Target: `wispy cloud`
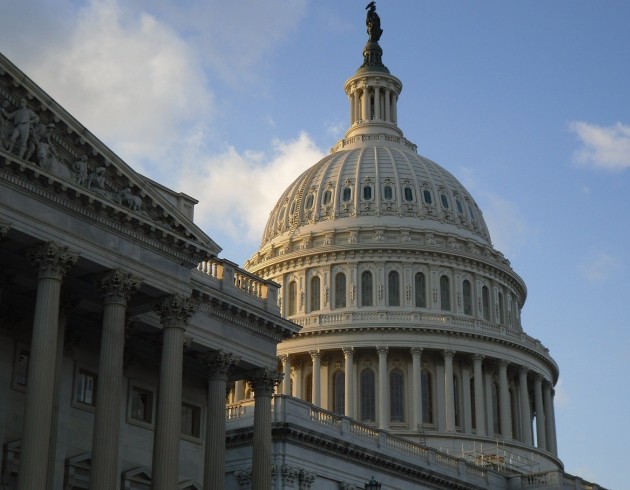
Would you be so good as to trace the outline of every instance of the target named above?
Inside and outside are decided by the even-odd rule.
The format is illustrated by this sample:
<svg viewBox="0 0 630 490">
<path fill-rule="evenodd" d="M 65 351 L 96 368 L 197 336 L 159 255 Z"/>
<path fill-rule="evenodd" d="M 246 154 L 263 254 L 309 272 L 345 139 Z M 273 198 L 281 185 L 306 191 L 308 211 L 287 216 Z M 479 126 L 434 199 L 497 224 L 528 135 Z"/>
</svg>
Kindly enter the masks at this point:
<svg viewBox="0 0 630 490">
<path fill-rule="evenodd" d="M 579 265 L 579 270 L 586 279 L 592 282 L 600 282 L 606 280 L 616 272 L 622 265 L 621 261 L 605 252 L 598 252 L 584 259 Z"/>
<path fill-rule="evenodd" d="M 561 409 L 567 407 L 570 403 L 571 399 L 567 390 L 564 384 L 562 376 L 560 377 L 554 387 L 555 391 L 555 395 L 554 400 L 556 406 Z"/>
<path fill-rule="evenodd" d="M 630 125 L 626 125 L 619 122 L 611 126 L 600 126 L 586 122 L 574 121 L 569 124 L 569 129 L 578 136 L 582 146 L 573 154 L 574 162 L 592 167 L 615 171 L 619 171 L 630 168 Z"/>
</svg>

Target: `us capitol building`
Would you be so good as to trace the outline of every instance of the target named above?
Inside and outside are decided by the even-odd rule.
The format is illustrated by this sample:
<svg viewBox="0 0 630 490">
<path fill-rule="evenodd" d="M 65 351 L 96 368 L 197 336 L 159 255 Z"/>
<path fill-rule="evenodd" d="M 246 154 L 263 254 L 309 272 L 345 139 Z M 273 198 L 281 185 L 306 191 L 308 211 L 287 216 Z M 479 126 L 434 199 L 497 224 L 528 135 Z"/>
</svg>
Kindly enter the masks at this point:
<svg viewBox="0 0 630 490">
<path fill-rule="evenodd" d="M 1 490 L 138 489 L 302 489 L 597 489 L 601 487 L 565 473 L 558 454 L 554 409 L 554 390 L 559 368 L 543 344 L 524 332 L 520 314 L 526 299 L 526 285 L 501 253 L 494 249 L 482 213 L 472 196 L 450 172 L 420 155 L 396 123 L 402 84 L 382 62 L 380 21 L 373 2 L 367 8 L 368 41 L 363 50 L 363 64 L 343 86 L 349 101 L 349 129 L 328 155 L 302 174 L 284 191 L 270 215 L 260 247 L 243 268 L 218 257 L 221 248 L 193 222 L 196 200 L 136 173 L 7 59 L 0 54 L 0 440 L 2 444 Z"/>
</svg>

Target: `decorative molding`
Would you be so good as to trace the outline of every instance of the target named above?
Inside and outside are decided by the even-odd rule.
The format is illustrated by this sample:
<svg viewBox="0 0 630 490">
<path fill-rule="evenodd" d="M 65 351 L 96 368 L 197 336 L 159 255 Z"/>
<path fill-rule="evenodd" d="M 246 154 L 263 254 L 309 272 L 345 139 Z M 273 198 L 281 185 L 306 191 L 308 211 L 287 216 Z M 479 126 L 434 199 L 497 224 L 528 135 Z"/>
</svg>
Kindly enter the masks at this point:
<svg viewBox="0 0 630 490">
<path fill-rule="evenodd" d="M 52 242 L 48 242 L 40 246 L 38 246 L 28 251 L 27 254 L 31 262 L 38 268 L 40 277 L 50 276 L 61 280 L 64 275 L 76 264 L 79 256 L 77 252 L 70 251 L 68 247 L 58 245 Z"/>
<path fill-rule="evenodd" d="M 159 314 L 163 328 L 168 328 L 172 327 L 185 329 L 187 326 L 190 318 L 197 308 L 197 304 L 190 299 L 179 295 L 172 295 L 163 299 L 156 307 L 156 312 Z"/>
</svg>

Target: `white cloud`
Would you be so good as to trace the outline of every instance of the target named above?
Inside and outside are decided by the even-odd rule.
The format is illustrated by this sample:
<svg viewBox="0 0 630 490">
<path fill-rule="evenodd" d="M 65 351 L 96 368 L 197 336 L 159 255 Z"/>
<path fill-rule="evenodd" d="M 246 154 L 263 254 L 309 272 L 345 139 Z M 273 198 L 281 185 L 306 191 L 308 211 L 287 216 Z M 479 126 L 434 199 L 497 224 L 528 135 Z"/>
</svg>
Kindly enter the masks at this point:
<svg viewBox="0 0 630 490">
<path fill-rule="evenodd" d="M 592 282 L 600 282 L 606 280 L 618 270 L 622 265 L 621 261 L 605 252 L 598 252 L 583 260 L 579 265 L 579 269 L 585 278 Z"/>
<path fill-rule="evenodd" d="M 554 404 L 555 402 L 556 407 L 560 408 L 564 408 L 569 405 L 571 400 L 568 392 L 564 384 L 562 376 L 560 377 L 554 387 L 555 391 Z"/>
<path fill-rule="evenodd" d="M 201 155 L 197 158 L 187 160 L 197 162 L 184 168 L 178 188 L 200 200 L 195 209 L 195 222 L 212 236 L 214 231 L 219 229 L 239 241 L 246 240 L 255 244 L 259 243 L 270 212 L 283 191 L 304 171 L 322 158 L 323 154 L 314 144 L 308 135 L 303 133 L 295 140 L 286 142 L 274 141 L 272 155 L 259 152 L 239 152 L 230 146 L 223 154 L 217 156 Z"/>
<path fill-rule="evenodd" d="M 620 123 L 610 126 L 600 126 L 584 122 L 574 121 L 569 124 L 570 130 L 576 133 L 582 143 L 582 147 L 574 153 L 574 162 L 597 168 L 616 171 L 620 171 L 630 167 L 630 126 Z"/>
</svg>

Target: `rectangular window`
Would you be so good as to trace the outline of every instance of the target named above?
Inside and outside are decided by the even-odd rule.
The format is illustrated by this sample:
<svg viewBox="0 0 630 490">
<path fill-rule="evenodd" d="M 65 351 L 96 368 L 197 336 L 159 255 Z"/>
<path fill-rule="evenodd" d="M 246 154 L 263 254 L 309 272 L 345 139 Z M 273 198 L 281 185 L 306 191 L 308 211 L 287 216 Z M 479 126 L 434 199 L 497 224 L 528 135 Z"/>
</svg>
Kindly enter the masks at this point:
<svg viewBox="0 0 630 490">
<path fill-rule="evenodd" d="M 19 345 L 16 349 L 13 372 L 13 389 L 24 391 L 27 384 L 27 377 L 30 354 L 30 349 Z"/>
<path fill-rule="evenodd" d="M 78 403 L 90 406 L 95 406 L 96 396 L 96 390 L 97 376 L 95 373 L 82 369 L 78 369 L 76 374 L 75 391 L 75 401 Z"/>
<path fill-rule="evenodd" d="M 131 420 L 143 422 L 149 424 L 153 424 L 153 412 L 154 394 L 150 391 L 137 386 L 132 386 L 130 394 L 130 412 L 129 416 Z"/>
<path fill-rule="evenodd" d="M 182 410 L 181 433 L 184 435 L 196 438 L 200 438 L 200 427 L 201 411 L 200 407 L 186 403 L 182 403 Z"/>
</svg>

